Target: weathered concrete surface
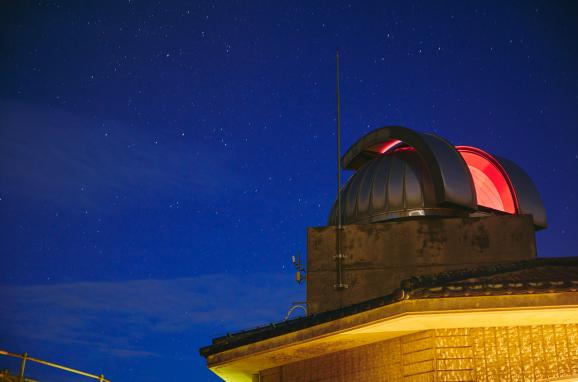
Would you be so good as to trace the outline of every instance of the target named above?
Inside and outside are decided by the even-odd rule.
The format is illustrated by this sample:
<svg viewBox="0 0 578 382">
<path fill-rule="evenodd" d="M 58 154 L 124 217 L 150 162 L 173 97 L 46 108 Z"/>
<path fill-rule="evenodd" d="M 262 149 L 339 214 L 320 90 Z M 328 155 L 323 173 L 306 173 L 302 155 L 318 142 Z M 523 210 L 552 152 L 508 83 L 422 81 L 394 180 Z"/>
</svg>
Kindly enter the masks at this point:
<svg viewBox="0 0 578 382">
<path fill-rule="evenodd" d="M 343 263 L 344 282 L 349 288 L 335 291 L 336 275 L 336 263 L 334 259 L 336 245 L 335 226 L 308 228 L 307 283 L 308 314 L 317 313 L 346 306 L 390 293 L 399 286 L 401 280 L 414 276 L 475 267 L 485 265 L 532 259 L 536 256 L 534 227 L 530 216 L 518 215 L 504 215 L 472 218 L 433 218 L 344 226 L 342 233 L 342 252 L 346 257 Z"/>
</svg>

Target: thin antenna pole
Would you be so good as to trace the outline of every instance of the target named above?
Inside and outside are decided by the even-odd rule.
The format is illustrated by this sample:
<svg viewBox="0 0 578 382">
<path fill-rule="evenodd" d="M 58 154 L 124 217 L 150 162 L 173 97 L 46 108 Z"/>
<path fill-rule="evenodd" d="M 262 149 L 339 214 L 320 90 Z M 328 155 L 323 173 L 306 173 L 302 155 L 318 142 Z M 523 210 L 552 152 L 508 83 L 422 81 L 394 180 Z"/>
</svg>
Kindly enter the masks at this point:
<svg viewBox="0 0 578 382">
<path fill-rule="evenodd" d="M 340 70 L 339 66 L 340 60 L 339 52 L 337 49 L 336 54 L 336 135 L 337 145 L 336 149 L 337 157 L 337 199 L 338 203 L 337 226 L 340 231 L 342 227 L 341 204 L 341 191 L 340 193 L 341 185 L 341 151 L 340 149 L 341 145 L 340 130 L 341 132 L 340 123 Z M 338 255 L 341 254 L 341 246 L 339 245 L 338 250 L 339 248 Z M 340 245 L 340 240 L 337 241 Z"/>
<path fill-rule="evenodd" d="M 336 152 L 337 156 L 337 210 L 336 249 L 336 254 L 335 259 L 337 263 L 337 281 L 333 288 L 340 290 L 347 288 L 347 285 L 343 283 L 343 262 L 344 256 L 342 253 L 342 222 L 341 189 L 341 142 L 340 131 L 341 131 L 340 122 L 340 66 L 339 68 L 340 58 L 338 49 L 336 52 L 336 139 L 337 148 Z"/>
</svg>

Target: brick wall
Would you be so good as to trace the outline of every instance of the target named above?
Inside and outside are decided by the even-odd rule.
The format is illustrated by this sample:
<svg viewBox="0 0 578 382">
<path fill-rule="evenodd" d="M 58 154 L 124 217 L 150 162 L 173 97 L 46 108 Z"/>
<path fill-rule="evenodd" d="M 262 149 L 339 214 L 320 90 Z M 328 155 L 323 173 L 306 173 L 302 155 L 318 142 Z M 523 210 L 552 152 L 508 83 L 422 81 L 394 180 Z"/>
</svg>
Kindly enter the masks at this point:
<svg viewBox="0 0 578 382">
<path fill-rule="evenodd" d="M 578 374 L 578 324 L 566 325 L 473 328 L 430 330 L 306 360 L 262 371 L 260 382 L 310 382 L 332 381 L 336 382 L 355 381 L 359 382 L 390 381 L 416 382 L 423 381 L 535 381 Z"/>
</svg>

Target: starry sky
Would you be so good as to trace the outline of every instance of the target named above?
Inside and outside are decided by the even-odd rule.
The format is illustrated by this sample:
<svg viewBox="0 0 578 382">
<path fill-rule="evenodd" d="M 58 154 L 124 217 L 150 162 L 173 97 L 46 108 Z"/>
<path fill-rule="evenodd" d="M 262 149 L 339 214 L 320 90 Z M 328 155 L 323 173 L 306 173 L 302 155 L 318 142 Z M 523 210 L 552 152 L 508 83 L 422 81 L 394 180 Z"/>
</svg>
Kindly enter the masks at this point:
<svg viewBox="0 0 578 382">
<path fill-rule="evenodd" d="M 341 51 L 342 137 L 344 150 L 360 136 L 380 126 L 395 124 L 440 135 L 455 144 L 473 145 L 516 162 L 534 179 L 548 211 L 549 228 L 537 234 L 539 257 L 575 256 L 578 245 L 578 146 L 578 4 L 564 1 L 476 2 L 272 2 L 134 1 L 3 1 L 0 10 L 0 348 L 58 362 L 119 381 L 218 381 L 206 368 L 197 350 L 218 335 L 282 319 L 293 301 L 303 300 L 305 288 L 294 283 L 290 256 L 306 250 L 306 227 L 325 225 L 335 193 L 335 50 Z M 44 382 L 89 380 L 32 365 L 28 374 Z M 17 368 L 17 361 L 0 358 L 0 368 Z"/>
</svg>

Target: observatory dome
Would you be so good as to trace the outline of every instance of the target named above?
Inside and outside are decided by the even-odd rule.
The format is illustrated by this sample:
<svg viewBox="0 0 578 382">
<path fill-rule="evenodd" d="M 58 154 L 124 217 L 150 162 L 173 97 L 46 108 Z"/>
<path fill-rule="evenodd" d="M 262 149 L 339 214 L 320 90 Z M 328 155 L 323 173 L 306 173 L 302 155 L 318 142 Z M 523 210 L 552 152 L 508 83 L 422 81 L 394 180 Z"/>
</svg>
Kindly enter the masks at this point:
<svg viewBox="0 0 578 382">
<path fill-rule="evenodd" d="M 537 229 L 546 228 L 546 213 L 536 188 L 526 173 L 511 161 L 496 157 L 478 148 L 467 146 L 454 146 L 436 135 L 420 133 L 398 126 L 388 126 L 370 132 L 352 145 L 342 158 L 342 168 L 356 171 L 341 189 L 341 210 L 342 224 L 363 224 L 403 218 L 415 218 L 431 216 L 447 217 L 498 214 L 531 214 Z M 329 220 L 329 225 L 336 225 L 337 201 L 332 208 Z"/>
</svg>

